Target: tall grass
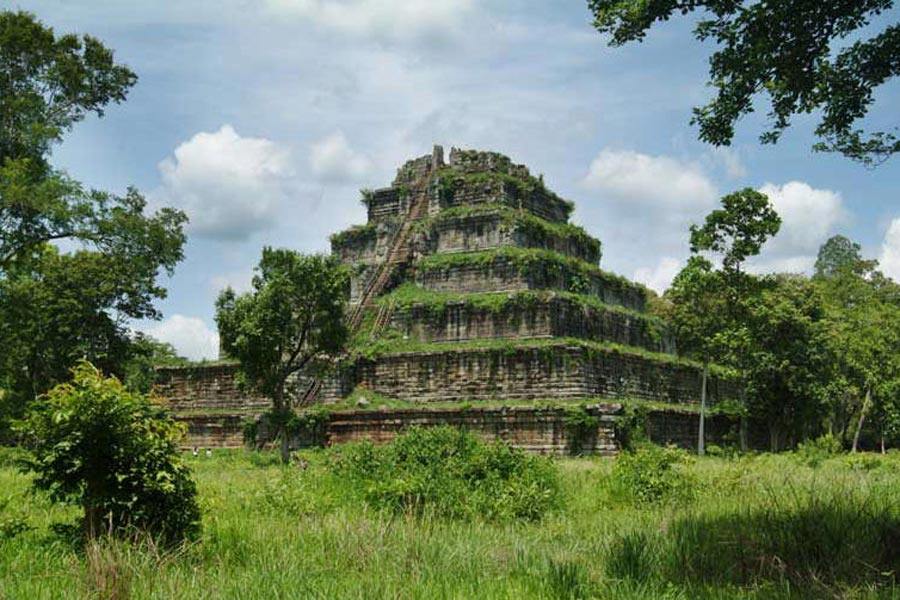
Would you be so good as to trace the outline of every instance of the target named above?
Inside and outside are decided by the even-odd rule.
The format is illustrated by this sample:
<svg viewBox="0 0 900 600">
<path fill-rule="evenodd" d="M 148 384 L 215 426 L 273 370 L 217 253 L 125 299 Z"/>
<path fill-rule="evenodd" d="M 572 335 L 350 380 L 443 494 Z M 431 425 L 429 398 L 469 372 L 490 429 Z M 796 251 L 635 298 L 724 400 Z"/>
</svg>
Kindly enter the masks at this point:
<svg viewBox="0 0 900 600">
<path fill-rule="evenodd" d="M 0 519 L 16 518 L 28 527 L 0 538 L 0 598 L 211 598 L 623 598 L 891 598 L 900 595 L 895 583 L 900 545 L 897 537 L 900 459 L 872 457 L 863 469 L 844 456 L 830 457 L 813 469 L 792 455 L 696 460 L 678 465 L 690 481 L 693 493 L 680 502 L 636 503 L 622 496 L 613 476 L 614 461 L 603 459 L 558 460 L 561 507 L 538 521 L 442 517 L 426 511 L 420 514 L 380 510 L 367 503 L 347 480 L 335 475 L 329 450 L 304 453 L 309 468 L 282 467 L 254 454 L 236 451 L 188 459 L 198 479 L 205 530 L 197 542 L 173 551 L 159 549 L 150 539 L 125 542 L 106 540 L 85 548 L 53 525 L 72 522 L 78 510 L 53 505 L 27 491 L 29 480 L 9 467 L 0 468 Z"/>
</svg>

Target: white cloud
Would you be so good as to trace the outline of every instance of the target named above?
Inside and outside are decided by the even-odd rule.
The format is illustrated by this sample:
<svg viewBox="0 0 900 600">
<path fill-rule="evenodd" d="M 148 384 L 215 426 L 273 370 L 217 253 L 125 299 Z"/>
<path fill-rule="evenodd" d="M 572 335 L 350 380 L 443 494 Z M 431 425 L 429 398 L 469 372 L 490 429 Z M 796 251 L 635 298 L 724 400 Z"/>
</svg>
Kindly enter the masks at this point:
<svg viewBox="0 0 900 600">
<path fill-rule="evenodd" d="M 665 256 L 661 258 L 655 267 L 642 267 L 637 269 L 634 274 L 634 280 L 644 284 L 650 288 L 661 294 L 669 287 L 672 281 L 682 267 L 682 262 L 677 258 Z"/>
<path fill-rule="evenodd" d="M 591 164 L 582 185 L 591 190 L 606 192 L 619 199 L 662 209 L 685 209 L 710 206 L 715 200 L 717 195 L 716 187 L 698 164 L 684 162 L 667 156 L 653 156 L 636 152 L 605 149 L 598 154 Z"/>
<path fill-rule="evenodd" d="M 322 180 L 336 182 L 346 182 L 359 180 L 371 171 L 371 164 L 369 160 L 352 149 L 342 131 L 337 131 L 317 141 L 311 147 L 309 161 L 312 172 Z"/>
<path fill-rule="evenodd" d="M 745 177 L 747 174 L 747 170 L 741 160 L 738 152 L 732 148 L 724 147 L 719 147 L 714 150 L 713 157 L 723 166 L 728 177 L 733 179 Z"/>
<path fill-rule="evenodd" d="M 597 193 L 595 198 L 586 198 L 577 204 L 578 218 L 589 231 L 597 232 L 604 245 L 609 267 L 623 273 L 632 273 L 635 279 L 660 292 L 667 288 L 689 251 L 688 242 L 690 224 L 701 221 L 716 204 L 719 193 L 715 184 L 700 162 L 686 161 L 664 155 L 650 155 L 636 152 L 605 149 L 594 158 L 587 174 L 582 180 L 582 186 Z"/>
<path fill-rule="evenodd" d="M 286 197 L 289 178 L 293 175 L 287 149 L 265 138 L 242 137 L 227 123 L 214 133 L 200 132 L 174 149 L 174 155 L 158 163 L 163 185 L 154 193 L 154 199 L 160 203 L 183 209 L 189 215 L 191 232 L 204 236 L 229 239 L 244 239 L 252 233 L 270 227 L 275 221 L 279 206 Z"/>
<path fill-rule="evenodd" d="M 884 274 L 890 277 L 895 281 L 900 282 L 900 218 L 895 218 L 892 221 L 885 235 L 879 260 L 880 268 Z"/>
<path fill-rule="evenodd" d="M 814 188 L 805 182 L 792 181 L 781 185 L 766 183 L 759 190 L 766 194 L 782 220 L 782 225 L 778 234 L 766 243 L 759 257 L 751 261 L 753 270 L 760 272 L 808 272 L 812 269 L 819 248 L 846 218 L 840 192 Z"/>
<path fill-rule="evenodd" d="M 207 326 L 205 322 L 198 318 L 176 314 L 160 322 L 144 329 L 144 332 L 158 340 L 172 344 L 179 354 L 192 360 L 213 359 L 218 358 L 219 337 L 218 333 Z"/>
<path fill-rule="evenodd" d="M 474 6 L 474 0 L 282 0 L 269 0 L 268 7 L 276 16 L 289 16 L 308 20 L 316 26 L 331 29 L 352 35 L 367 36 L 393 41 L 420 39 L 426 36 L 442 36 L 458 27 Z"/>
</svg>

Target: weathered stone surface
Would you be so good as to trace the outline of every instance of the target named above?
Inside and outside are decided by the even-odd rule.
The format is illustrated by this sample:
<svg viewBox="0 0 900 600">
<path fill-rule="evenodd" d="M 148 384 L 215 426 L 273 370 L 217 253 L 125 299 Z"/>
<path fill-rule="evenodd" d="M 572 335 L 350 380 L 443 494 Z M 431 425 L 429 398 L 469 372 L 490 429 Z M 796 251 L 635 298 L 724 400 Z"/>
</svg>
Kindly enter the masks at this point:
<svg viewBox="0 0 900 600">
<path fill-rule="evenodd" d="M 549 454 L 611 454 L 615 452 L 615 418 L 621 406 L 613 404 L 596 404 L 585 407 L 588 413 L 597 417 L 599 421 L 597 428 L 589 431 L 576 431 L 566 423 L 567 409 L 560 407 L 542 407 L 528 406 L 394 409 L 370 409 L 335 411 L 329 413 L 325 426 L 324 442 L 328 445 L 354 441 L 386 442 L 410 427 L 428 427 L 447 425 L 462 427 L 489 440 L 501 439 L 530 452 Z M 210 415 L 206 416 L 183 416 L 178 419 L 187 425 L 189 435 L 183 442 L 183 447 L 209 447 L 232 448 L 242 446 L 245 415 Z M 302 446 L 309 442 L 294 440 L 293 447 Z"/>
<path fill-rule="evenodd" d="M 539 238 L 520 224 L 510 221 L 509 217 L 498 211 L 485 214 L 461 215 L 456 218 L 438 221 L 431 229 L 431 236 L 424 242 L 423 253 L 447 253 L 479 251 L 507 246 L 548 249 L 596 265 L 600 259 L 600 255 L 596 248 L 570 236 L 554 235 Z"/>
<path fill-rule="evenodd" d="M 179 412 L 212 411 L 238 411 L 253 412 L 266 409 L 271 404 L 267 398 L 241 390 L 235 380 L 236 364 L 227 363 L 178 367 L 161 367 L 156 369 L 157 377 L 154 387 L 155 394 L 164 399 L 171 410 Z"/>
<path fill-rule="evenodd" d="M 623 285 L 616 279 L 593 274 L 574 278 L 564 270 L 550 269 L 537 265 L 527 269 L 507 258 L 499 257 L 489 263 L 475 264 L 465 264 L 427 271 L 419 270 L 415 272 L 415 282 L 425 289 L 440 292 L 465 293 L 508 292 L 522 290 L 555 290 L 582 293 L 592 296 L 607 304 L 623 307 L 640 312 L 644 310 L 646 301 L 646 291 L 638 285 Z"/>
<path fill-rule="evenodd" d="M 565 422 L 569 410 L 563 407 L 530 406 L 385 409 L 345 410 L 329 413 L 325 427 L 325 444 L 333 444 L 355 441 L 387 442 L 407 428 L 446 425 L 462 427 L 490 439 L 501 439 L 531 452 L 551 454 L 612 454 L 623 441 L 616 438 L 616 420 L 620 412 L 619 404 L 602 404 L 587 405 L 588 413 L 601 418 L 596 431 L 577 432 Z M 183 448 L 234 448 L 243 445 L 243 426 L 247 414 L 219 414 L 183 416 L 177 418 L 188 427 L 188 436 L 182 443 Z M 699 416 L 697 412 L 671 409 L 647 411 L 645 425 L 649 439 L 655 443 L 672 445 L 696 451 Z M 705 426 L 707 444 L 736 444 L 738 418 L 722 415 L 707 415 Z M 764 423 L 750 422 L 748 448 L 760 450 L 768 449 Z"/>
<path fill-rule="evenodd" d="M 421 304 L 395 309 L 389 324 L 410 339 L 425 342 L 458 342 L 489 338 L 496 339 L 513 339 L 567 337 L 610 342 L 628 346 L 640 347 L 655 352 L 674 352 L 674 344 L 657 320 L 639 314 L 580 303 L 569 297 L 549 296 L 540 300 L 514 301 L 516 295 L 510 295 L 511 300 L 501 307 L 485 307 L 473 306 L 464 300 L 449 302 L 437 308 L 432 305 Z"/>
<path fill-rule="evenodd" d="M 567 409 L 560 407 L 535 407 L 531 406 L 363 410 L 359 411 L 335 411 L 330 414 L 326 429 L 328 444 L 366 440 L 376 442 L 389 441 L 400 432 L 411 427 L 430 427 L 440 425 L 463 427 L 490 440 L 500 439 L 531 452 L 550 454 L 611 454 L 615 452 L 615 416 L 621 407 L 617 405 L 599 405 L 587 407 L 589 413 L 599 418 L 599 424 L 595 431 L 577 433 L 566 423 Z"/>
<path fill-rule="evenodd" d="M 182 448 L 238 448 L 243 446 L 243 424 L 249 416 L 243 412 L 235 414 L 211 414 L 177 415 L 176 420 L 184 424 L 187 428 L 187 435 L 182 442 Z"/>
<path fill-rule="evenodd" d="M 359 384 L 386 397 L 421 403 L 475 400 L 527 400 L 557 398 L 630 398 L 677 404 L 698 404 L 701 370 L 695 366 L 621 351 L 560 344 L 486 349 L 455 348 L 442 351 L 419 352 L 384 355 L 372 360 L 362 358 L 343 368 L 338 378 L 341 384 L 328 388 L 326 399 L 333 401 L 348 394 Z M 710 406 L 721 399 L 737 397 L 737 387 L 733 382 L 712 377 L 709 386 Z"/>
</svg>

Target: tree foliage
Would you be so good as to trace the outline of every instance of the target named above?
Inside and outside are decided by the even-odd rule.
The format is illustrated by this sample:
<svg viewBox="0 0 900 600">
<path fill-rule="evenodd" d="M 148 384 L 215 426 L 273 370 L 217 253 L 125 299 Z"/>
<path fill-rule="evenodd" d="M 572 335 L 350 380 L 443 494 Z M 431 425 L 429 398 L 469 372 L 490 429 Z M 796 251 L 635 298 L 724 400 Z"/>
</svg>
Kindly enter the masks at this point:
<svg viewBox="0 0 900 600">
<path fill-rule="evenodd" d="M 253 280 L 251 292 L 237 296 L 229 287 L 218 297 L 216 319 L 224 351 L 227 355 L 240 361 L 239 378 L 272 399 L 275 419 L 281 433 L 283 459 L 287 462 L 288 442 L 284 428 L 294 408 L 290 384 L 320 354 L 334 354 L 342 349 L 348 335 L 344 320 L 344 307 L 349 275 L 334 258 L 320 255 L 303 255 L 293 251 L 265 247 Z"/>
<path fill-rule="evenodd" d="M 107 104 L 124 101 L 128 90 L 135 84 L 137 77 L 128 67 L 114 63 L 113 52 L 94 37 L 71 34 L 56 37 L 52 29 L 41 24 L 32 14 L 25 12 L 2 11 L 0 17 L 0 94 L 0 165 L 9 159 L 28 160 L 34 170 L 46 169 L 51 144 L 60 142 L 64 133 L 91 112 L 102 117 Z"/>
<path fill-rule="evenodd" d="M 874 270 L 877 265 L 876 261 L 864 260 L 861 253 L 860 245 L 841 235 L 835 235 L 828 239 L 819 249 L 814 269 L 817 277 L 826 279 L 852 274 L 858 276 L 862 276 Z"/>
<path fill-rule="evenodd" d="M 758 292 L 750 300 L 747 313 L 750 337 L 747 376 L 749 411 L 769 424 L 771 448 L 777 450 L 791 443 L 820 435 L 824 415 L 823 394 L 829 356 L 826 344 L 825 313 L 821 297 L 817 288 L 810 280 L 802 276 L 781 274 L 762 277 L 758 281 Z"/>
<path fill-rule="evenodd" d="M 73 371 L 73 381 L 55 387 L 32 406 L 26 419 L 18 425 L 30 455 L 26 467 L 35 474 L 34 488 L 48 492 L 53 501 L 78 503 L 84 510 L 84 532 L 90 537 L 110 532 L 126 532 L 130 529 L 144 530 L 165 540 L 174 542 L 197 533 L 200 519 L 195 486 L 177 451 L 177 441 L 183 433 L 182 427 L 149 402 L 146 396 L 129 392 L 116 378 L 104 378 L 98 370 L 87 362 L 80 362 Z"/>
<path fill-rule="evenodd" d="M 155 280 L 162 270 L 170 274 L 183 256 L 185 214 L 167 207 L 148 215 L 144 198 L 132 188 L 123 195 L 88 189 L 50 165 L 50 152 L 72 126 L 90 114 L 102 115 L 108 103 L 123 101 L 137 77 L 126 67 L 115 62 L 112 51 L 91 36 L 57 35 L 29 13 L 0 10 L 0 344 L 5 349 L 0 359 L 0 387 L 8 391 L 0 401 L 0 414 L 19 414 L 25 402 L 67 378 L 68 369 L 84 356 L 110 371 L 121 374 L 131 353 L 125 322 L 129 319 L 156 318 L 162 316 L 152 303 L 167 293 Z M 63 254 L 49 243 L 69 239 L 74 250 Z"/>
<path fill-rule="evenodd" d="M 722 207 L 711 212 L 706 218 L 702 226 L 693 225 L 690 229 L 691 252 L 708 251 L 721 254 L 724 274 L 731 279 L 740 274 L 742 264 L 746 259 L 759 253 L 765 241 L 777 233 L 781 225 L 781 219 L 775 211 L 766 195 L 749 188 L 724 196 L 721 200 Z"/>
<path fill-rule="evenodd" d="M 759 136 L 762 143 L 776 143 L 795 116 L 816 112 L 821 115 L 815 134 L 823 140 L 815 145 L 816 150 L 839 152 L 852 159 L 871 164 L 900 151 L 900 141 L 892 131 L 867 132 L 858 126 L 874 103 L 876 90 L 900 73 L 900 25 L 893 23 L 873 33 L 873 22 L 893 8 L 894 0 L 649 0 L 587 0 L 598 31 L 611 34 L 610 44 L 616 46 L 643 40 L 653 25 L 679 15 L 701 13 L 693 33 L 699 42 L 718 45 L 710 58 L 710 85 L 716 89 L 716 96 L 707 105 L 695 108 L 692 123 L 699 126 L 701 140 L 720 146 L 732 143 L 737 120 L 754 111 L 756 96 L 766 94 L 769 100 L 769 128 Z"/>
</svg>

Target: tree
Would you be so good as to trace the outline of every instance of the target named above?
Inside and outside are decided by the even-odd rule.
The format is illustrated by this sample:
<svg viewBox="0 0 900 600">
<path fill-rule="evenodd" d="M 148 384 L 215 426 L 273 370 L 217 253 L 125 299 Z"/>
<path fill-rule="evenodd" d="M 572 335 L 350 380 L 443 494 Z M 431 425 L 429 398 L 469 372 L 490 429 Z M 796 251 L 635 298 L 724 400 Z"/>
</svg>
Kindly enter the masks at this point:
<svg viewBox="0 0 900 600">
<path fill-rule="evenodd" d="M 136 527 L 171 543 L 195 535 L 199 529 L 200 514 L 196 499 L 196 488 L 177 451 L 177 441 L 184 432 L 182 427 L 149 402 L 146 396 L 129 392 L 116 378 L 104 378 L 95 367 L 82 360 L 73 370 L 73 381 L 55 387 L 32 406 L 26 419 L 17 425 L 29 452 L 26 468 L 35 474 L 34 488 L 48 492 L 53 501 L 75 502 L 82 506 L 84 531 L 89 538 L 109 532 L 125 532 Z"/>
<path fill-rule="evenodd" d="M 0 413 L 17 418 L 28 401 L 68 378 L 70 368 L 79 358 L 88 358 L 110 373 L 125 376 L 126 363 L 142 350 L 132 347 L 127 325 L 128 318 L 159 318 L 159 313 L 153 305 L 154 300 L 165 296 L 165 290 L 154 282 L 160 265 L 169 265 L 168 272 L 182 256 L 181 245 L 184 239 L 179 221 L 171 222 L 164 215 L 137 217 L 132 221 L 134 244 L 109 252 L 81 251 L 65 254 L 49 244 L 38 247 L 27 259 L 22 257 L 0 282 L 0 344 L 4 349 L 0 362 L 0 386 L 9 391 L 2 401 Z"/>
<path fill-rule="evenodd" d="M 94 37 L 69 34 L 57 38 L 52 29 L 41 24 L 34 15 L 24 12 L 1 11 L 0 16 L 0 108 L 0 166 L 8 160 L 18 160 L 29 165 L 31 172 L 39 177 L 50 168 L 47 160 L 52 144 L 60 142 L 64 133 L 90 113 L 103 116 L 105 106 L 112 102 L 123 102 L 128 90 L 138 81 L 136 76 L 128 67 L 114 63 L 113 52 Z"/>
<path fill-rule="evenodd" d="M 724 326 L 720 318 L 727 314 L 727 297 L 722 293 L 723 287 L 720 274 L 714 271 L 712 264 L 702 256 L 691 256 L 687 265 L 677 274 L 665 295 L 666 302 L 661 312 L 663 317 L 671 326 L 678 344 L 678 352 L 698 357 L 703 363 L 701 386 L 701 406 L 698 436 L 698 455 L 705 455 L 705 422 L 707 403 L 707 387 L 710 363 L 717 352 L 719 343 L 718 335 Z"/>
<path fill-rule="evenodd" d="M 835 235 L 828 239 L 819 249 L 815 266 L 815 276 L 822 278 L 830 278 L 839 276 L 843 274 L 862 275 L 875 269 L 877 262 L 863 259 L 860 245 L 841 235 Z"/>
<path fill-rule="evenodd" d="M 106 104 L 122 101 L 137 78 L 127 67 L 114 63 L 112 51 L 90 36 L 65 35 L 58 37 L 29 13 L 2 11 L 0 15 L 0 342 L 5 350 L 0 359 L 0 386 L 10 392 L 3 396 L 0 412 L 18 414 L 26 402 L 62 380 L 78 358 L 87 357 L 113 372 L 120 373 L 129 354 L 125 321 L 130 318 L 160 318 L 152 303 L 167 292 L 155 282 L 161 269 L 170 274 L 183 256 L 185 214 L 168 208 L 147 215 L 145 199 L 133 188 L 122 196 L 85 188 L 50 165 L 50 150 L 73 125 L 92 113 L 102 117 Z M 69 238 L 78 250 L 65 254 L 49 246 L 49 242 Z"/>
<path fill-rule="evenodd" d="M 826 330 L 824 304 L 817 288 L 804 276 L 779 274 L 767 276 L 760 279 L 757 293 L 748 302 L 748 329 L 750 333 L 749 355 L 747 373 L 748 396 L 751 414 L 764 419 L 768 425 L 771 450 L 776 451 L 783 447 L 820 434 L 824 390 L 827 385 L 829 355 L 825 335 Z"/>
<path fill-rule="evenodd" d="M 747 258 L 757 255 L 768 238 L 776 235 L 780 228 L 781 221 L 765 194 L 749 188 L 724 196 L 721 200 L 722 208 L 712 211 L 706 218 L 702 226 L 692 225 L 690 229 L 691 252 L 711 251 L 722 255 L 723 273 L 730 279 L 735 280 L 740 277 L 742 264 Z"/>
<path fill-rule="evenodd" d="M 0 192 L 0 277 L 47 242 L 68 238 L 107 254 L 134 254 L 128 251 L 146 247 L 146 235 L 158 235 L 160 227 L 169 234 L 169 245 L 180 247 L 184 242 L 180 229 L 185 220 L 182 212 L 163 208 L 149 224 L 143 212 L 147 204 L 134 189 L 122 196 L 86 189 L 66 175 L 52 168 L 49 159 L 52 148 L 73 125 L 92 113 L 103 117 L 105 106 L 111 102 L 122 102 L 137 78 L 131 70 L 114 62 L 113 53 L 94 37 L 69 34 L 57 38 L 51 28 L 44 26 L 30 13 L 2 11 L 0 15 Z M 169 254 L 158 265 L 170 269 L 182 257 Z"/>
<path fill-rule="evenodd" d="M 836 152 L 871 165 L 900 151 L 900 140 L 892 132 L 866 132 L 858 126 L 874 103 L 876 89 L 900 73 L 900 25 L 893 23 L 866 38 L 874 19 L 892 9 L 894 0 L 740 0 L 677 0 L 655 1 L 623 0 L 587 0 L 597 31 L 611 34 L 610 45 L 617 46 L 643 39 L 655 23 L 668 20 L 675 15 L 702 12 L 693 34 L 702 43 L 714 42 L 719 48 L 710 57 L 710 84 L 718 93 L 709 104 L 694 109 L 693 123 L 700 127 L 699 139 L 718 146 L 731 144 L 736 122 L 754 110 L 754 100 L 760 93 L 770 96 L 769 127 L 760 137 L 762 143 L 776 143 L 794 116 L 820 111 L 822 115 L 815 132 L 822 141 L 814 145 L 815 150 Z"/>
<path fill-rule="evenodd" d="M 229 288 L 223 291 L 218 298 L 216 319 L 224 352 L 240 362 L 239 378 L 272 400 L 276 434 L 280 434 L 282 460 L 287 464 L 289 456 L 288 422 L 293 414 L 294 406 L 290 385 L 312 362 L 317 355 L 335 353 L 342 349 L 347 337 L 347 329 L 344 323 L 344 303 L 349 282 L 348 272 L 332 258 L 319 255 L 302 255 L 293 251 L 265 247 L 252 283 L 253 291 L 239 296 Z"/>
<path fill-rule="evenodd" d="M 752 189 L 747 188 L 721 198 L 722 208 L 712 211 L 706 218 L 702 226 L 692 225 L 690 229 L 690 242 L 692 254 L 705 251 L 719 254 L 722 260 L 721 281 L 726 300 L 723 314 L 706 316 L 716 319 L 716 347 L 723 361 L 737 368 L 742 375 L 742 390 L 746 386 L 751 335 L 748 326 L 747 302 L 756 292 L 754 281 L 742 271 L 742 265 L 749 258 L 758 254 L 766 240 L 777 233 L 782 221 L 772 207 L 766 195 Z M 746 447 L 746 420 L 742 413 L 741 426 L 741 437 L 742 449 Z"/>
<path fill-rule="evenodd" d="M 835 370 L 835 381 L 844 385 L 833 385 L 833 392 L 851 397 L 862 398 L 852 442 L 853 451 L 858 448 L 863 428 L 872 408 L 882 421 L 893 413 L 885 403 L 893 401 L 892 383 L 900 374 L 898 351 L 900 347 L 900 287 L 877 270 L 877 261 L 864 259 L 860 254 L 858 245 L 845 239 L 837 241 L 833 238 L 825 243 L 819 253 L 822 269 L 813 278 L 824 300 L 828 330 L 828 339 Z M 845 421 L 849 416 L 850 410 L 845 410 Z"/>
</svg>

